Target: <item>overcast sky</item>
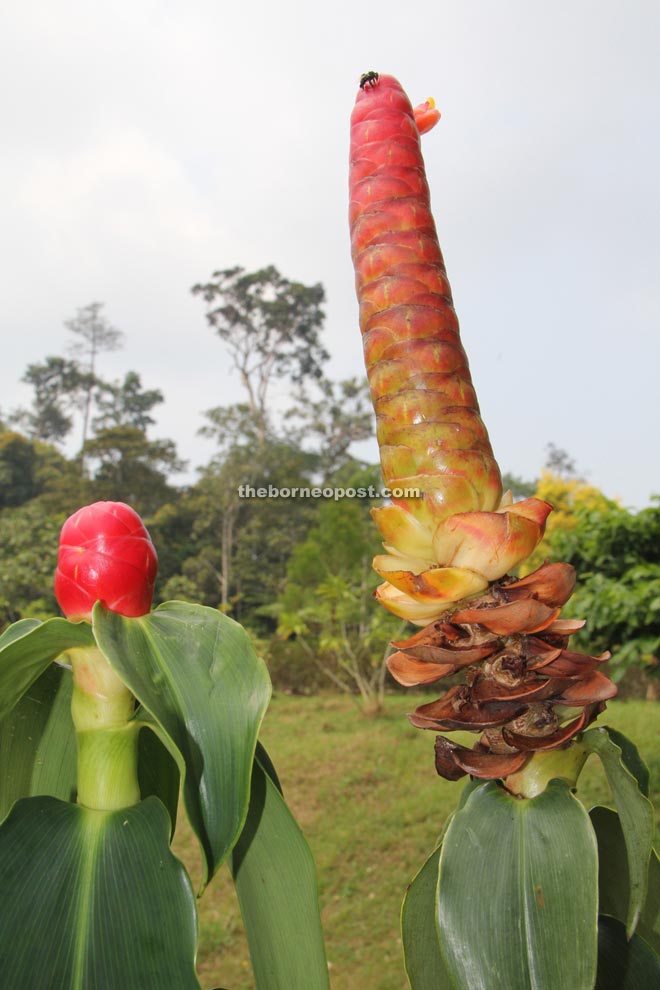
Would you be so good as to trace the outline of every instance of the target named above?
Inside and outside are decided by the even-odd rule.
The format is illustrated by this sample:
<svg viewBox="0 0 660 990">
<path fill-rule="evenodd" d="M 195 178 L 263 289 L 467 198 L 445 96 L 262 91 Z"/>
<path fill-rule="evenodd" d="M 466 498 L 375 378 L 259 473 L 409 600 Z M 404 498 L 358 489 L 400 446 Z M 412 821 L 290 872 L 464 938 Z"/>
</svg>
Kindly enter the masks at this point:
<svg viewBox="0 0 660 990">
<path fill-rule="evenodd" d="M 137 369 L 146 388 L 160 387 L 166 396 L 154 435 L 172 436 L 192 469 L 208 460 L 213 446 L 197 436 L 202 410 L 242 398 L 221 343 L 205 324 L 203 303 L 189 289 L 217 269 L 239 265 L 251 270 L 273 263 L 291 280 L 324 284 L 327 294 L 325 341 L 335 379 L 363 373 L 346 215 L 349 119 L 361 71 L 373 69 L 398 76 L 415 104 L 433 94 L 444 117 L 423 141 L 434 212 L 481 407 L 501 469 L 536 477 L 549 441 L 568 450 L 589 480 L 631 507 L 642 507 L 660 487 L 660 127 L 659 6 L 655 0 L 534 2 L 527 0 L 435 0 L 412 5 L 390 0 L 340 0 L 324 6 L 298 0 L 238 4 L 212 0 L 113 0 L 112 5 L 76 0 L 22 0 L 5 9 L 0 37 L 0 73 L 3 94 L 0 228 L 3 346 L 1 409 L 28 403 L 30 392 L 18 383 L 27 365 L 61 351 L 67 335 L 62 323 L 91 301 L 103 301 L 109 321 L 125 333 L 125 350 L 105 356 L 99 372 L 111 379 Z"/>
</svg>

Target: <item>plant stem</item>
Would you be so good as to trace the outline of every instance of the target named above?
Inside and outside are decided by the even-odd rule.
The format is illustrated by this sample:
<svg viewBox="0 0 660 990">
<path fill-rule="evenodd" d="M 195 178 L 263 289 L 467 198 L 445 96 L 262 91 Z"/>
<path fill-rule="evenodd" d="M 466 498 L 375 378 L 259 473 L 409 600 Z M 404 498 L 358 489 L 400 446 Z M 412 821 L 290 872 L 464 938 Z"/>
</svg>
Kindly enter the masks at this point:
<svg viewBox="0 0 660 990">
<path fill-rule="evenodd" d="M 134 697 L 115 672 L 99 649 L 92 647 L 70 651 L 74 684 L 71 711 L 76 732 L 78 764 L 77 770 L 78 802 L 86 807 L 98 810 L 116 810 L 136 804 L 141 799 L 137 775 L 137 749 L 139 726 L 132 721 L 134 709 Z"/>
<path fill-rule="evenodd" d="M 132 721 L 120 728 L 77 732 L 78 771 L 77 775 L 78 803 L 92 809 L 111 811 L 132 806 L 140 801 L 140 793 L 137 775 L 137 743 L 140 726 Z"/>
<path fill-rule="evenodd" d="M 575 787 L 580 773 L 589 754 L 585 747 L 578 743 L 573 742 L 568 748 L 536 752 L 522 769 L 505 778 L 504 783 L 509 792 L 523 798 L 534 798 L 543 792 L 550 780 L 558 778 L 566 781 L 571 787 Z"/>
</svg>

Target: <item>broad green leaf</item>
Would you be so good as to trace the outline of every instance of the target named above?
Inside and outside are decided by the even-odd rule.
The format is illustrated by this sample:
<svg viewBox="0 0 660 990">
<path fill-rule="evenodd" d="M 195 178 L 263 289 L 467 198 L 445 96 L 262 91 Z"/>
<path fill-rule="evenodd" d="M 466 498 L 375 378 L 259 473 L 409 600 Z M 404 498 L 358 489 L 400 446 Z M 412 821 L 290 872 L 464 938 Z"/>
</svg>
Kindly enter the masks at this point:
<svg viewBox="0 0 660 990">
<path fill-rule="evenodd" d="M 70 714 L 72 679 L 70 672 L 57 665 L 49 665 L 0 724 L 0 821 L 4 818 L 15 801 L 32 795 L 48 795 L 66 800 L 75 800 L 76 782 L 76 747 L 75 734 Z"/>
<path fill-rule="evenodd" d="M 41 624 L 41 620 L 30 618 L 24 618 L 6 627 L 0 635 L 0 649 L 6 646 L 10 643 L 26 634 L 37 626 Z"/>
<path fill-rule="evenodd" d="M 441 849 L 440 844 L 433 852 L 408 887 L 402 907 L 401 924 L 405 970 L 409 980 L 411 990 L 455 990 L 440 950 L 436 920 L 436 908 L 439 860 Z"/>
<path fill-rule="evenodd" d="M 460 793 L 456 810 L 462 809 L 473 792 L 482 785 L 483 781 L 478 778 L 468 777 Z M 453 813 L 444 824 L 441 837 L 442 840 L 451 822 L 453 817 Z"/>
<path fill-rule="evenodd" d="M 158 797 L 168 810 L 172 827 L 171 834 L 173 835 L 176 824 L 180 784 L 180 775 L 176 762 L 155 732 L 147 725 L 140 732 L 138 746 L 138 778 L 142 800 L 152 795 Z"/>
<path fill-rule="evenodd" d="M 439 863 L 438 918 L 440 945 L 451 977 L 457 987 L 485 990 L 592 990 L 595 978 L 597 929 L 597 847 L 588 815 L 564 782 L 553 780 L 542 794 L 532 799 L 515 799 L 492 781 L 475 788 L 462 808 L 457 810 L 444 837 Z"/>
<path fill-rule="evenodd" d="M 239 836 L 248 808 L 251 769 L 259 728 L 270 697 L 270 683 L 265 665 L 256 655 L 245 631 L 234 621 L 214 609 L 180 602 L 168 602 L 146 616 L 128 619 L 95 605 L 93 623 L 97 643 L 113 667 L 147 711 L 161 739 L 177 762 L 183 781 L 183 796 L 187 815 L 204 853 L 207 883 Z"/>
<path fill-rule="evenodd" d="M 53 618 L 35 625 L 33 620 L 22 620 L 6 630 L 0 643 L 0 721 L 8 714 L 31 685 L 56 658 L 68 649 L 95 645 L 89 623 L 74 623 L 62 618 Z"/>
<path fill-rule="evenodd" d="M 606 807 L 595 807 L 589 812 L 597 838 L 599 858 L 599 913 L 613 917 L 625 924 L 628 914 L 630 899 L 630 884 L 626 846 L 620 819 L 616 812 Z M 652 850 L 648 869 L 647 897 L 638 921 L 636 932 L 660 955 L 660 863 L 656 851 Z"/>
<path fill-rule="evenodd" d="M 642 759 L 635 744 L 623 734 L 608 726 L 599 726 L 589 730 L 589 735 L 596 735 L 606 733 L 609 738 L 621 751 L 621 761 L 637 782 L 639 789 L 645 797 L 649 797 L 649 772 L 648 768 Z"/>
<path fill-rule="evenodd" d="M 153 797 L 133 807 L 116 812 L 91 811 L 47 796 L 18 801 L 0 829 L 0 875 L 4 879 L 0 907 L 0 968 L 4 987 L 20 990 L 199 990 L 194 968 L 196 945 L 196 921 L 194 897 L 186 871 L 169 850 L 169 818 L 162 804 Z"/>
<path fill-rule="evenodd" d="M 444 823 L 438 844 L 425 863 L 408 886 L 402 906 L 401 924 L 404 964 L 412 990 L 453 990 L 453 985 L 440 950 L 436 919 L 436 911 L 439 859 L 442 843 L 455 813 L 452 813 Z M 482 782 L 474 778 L 468 778 L 459 797 L 457 810 L 463 807 L 471 794 Z"/>
<path fill-rule="evenodd" d="M 269 755 L 262 743 L 258 740 L 255 753 L 255 760 L 259 763 L 261 767 L 275 785 L 281 794 L 283 794 L 282 787 L 277 772 Z"/>
<path fill-rule="evenodd" d="M 628 940 L 624 923 L 604 915 L 599 917 L 598 948 L 598 972 L 595 990 L 657 990 L 660 985 L 660 958 L 644 940 L 640 935 L 636 934 Z"/>
<path fill-rule="evenodd" d="M 617 732 L 606 727 L 589 729 L 582 737 L 582 743 L 589 751 L 597 754 L 603 765 L 605 772 L 621 822 L 627 854 L 630 893 L 626 923 L 629 938 L 635 930 L 647 893 L 648 867 L 652 846 L 654 827 L 653 807 L 646 796 L 648 792 L 648 772 L 633 743 Z"/>
<path fill-rule="evenodd" d="M 248 940 L 257 990 L 329 990 L 329 981 L 319 909 L 316 875 L 313 857 L 305 839 L 276 785 L 256 760 L 253 771 L 248 817 L 240 837 L 233 850 L 230 862 Z"/>
</svg>

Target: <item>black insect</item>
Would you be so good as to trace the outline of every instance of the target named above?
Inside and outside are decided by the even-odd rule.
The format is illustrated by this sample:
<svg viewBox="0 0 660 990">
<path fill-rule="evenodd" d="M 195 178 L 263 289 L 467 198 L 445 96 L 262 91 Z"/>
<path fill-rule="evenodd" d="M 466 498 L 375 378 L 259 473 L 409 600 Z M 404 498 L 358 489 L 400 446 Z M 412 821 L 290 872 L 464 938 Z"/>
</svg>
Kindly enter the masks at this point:
<svg viewBox="0 0 660 990">
<path fill-rule="evenodd" d="M 368 85 L 371 88 L 375 87 L 379 79 L 379 73 L 374 71 L 368 71 L 361 75 L 359 84 L 361 89 L 365 89 Z"/>
</svg>

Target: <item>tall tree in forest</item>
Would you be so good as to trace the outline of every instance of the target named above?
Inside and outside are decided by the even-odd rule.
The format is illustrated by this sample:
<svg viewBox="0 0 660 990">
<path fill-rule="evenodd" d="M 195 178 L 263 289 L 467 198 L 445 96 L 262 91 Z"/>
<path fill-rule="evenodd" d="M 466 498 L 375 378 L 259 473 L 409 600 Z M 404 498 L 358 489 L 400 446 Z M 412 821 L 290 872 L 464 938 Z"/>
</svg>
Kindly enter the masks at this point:
<svg viewBox="0 0 660 990">
<path fill-rule="evenodd" d="M 0 632 L 9 624 L 27 616 L 45 619 L 56 613 L 57 609 L 53 588 L 53 575 L 55 567 L 59 532 L 67 513 L 52 513 L 39 497 L 20 505 L 3 508 L 0 515 Z"/>
<path fill-rule="evenodd" d="M 32 498 L 35 494 L 34 473 L 36 454 L 34 443 L 18 433 L 0 429 L 0 509 L 10 506 L 20 505 Z"/>
<path fill-rule="evenodd" d="M 43 362 L 29 364 L 21 380 L 35 389 L 31 409 L 18 409 L 11 415 L 11 422 L 26 432 L 30 438 L 50 443 L 59 443 L 70 433 L 73 423 L 71 413 L 78 405 L 81 395 L 87 393 L 92 383 L 76 361 L 57 356 L 48 356 Z"/>
<path fill-rule="evenodd" d="M 564 479 L 568 479 L 572 478 L 582 481 L 583 479 L 579 476 L 575 461 L 571 455 L 564 449 L 559 447 L 552 442 L 546 444 L 546 459 L 544 467 L 550 472 Z"/>
<path fill-rule="evenodd" d="M 316 384 L 319 394 L 316 398 L 310 395 L 308 388 L 304 385 L 300 386 L 296 399 L 296 404 L 287 414 L 287 436 L 301 445 L 312 443 L 318 454 L 318 471 L 322 485 L 346 463 L 351 444 L 371 438 L 374 431 L 368 383 L 354 378 L 344 380 L 337 383 L 322 377 Z M 289 425 L 291 421 L 297 423 L 293 428 Z"/>
<path fill-rule="evenodd" d="M 272 385 L 279 379 L 297 385 L 323 378 L 323 365 L 329 356 L 320 341 L 325 293 L 321 284 L 308 286 L 285 279 L 273 265 L 251 273 L 239 266 L 214 272 L 210 282 L 193 285 L 192 292 L 202 297 L 207 305 L 207 321 L 225 344 L 245 392 L 247 403 L 211 409 L 205 415 L 208 421 L 201 433 L 217 437 L 225 461 L 215 460 L 216 474 L 222 476 L 221 566 L 219 572 L 222 608 L 228 608 L 237 519 L 241 510 L 241 502 L 237 493 L 240 484 L 252 484 L 264 460 L 267 444 L 278 441 L 272 422 Z"/>
<path fill-rule="evenodd" d="M 296 396 L 296 406 L 288 411 L 280 431 L 276 431 L 268 415 L 258 420 L 247 403 L 214 408 L 204 414 L 207 421 L 199 433 L 216 440 L 218 453 L 206 470 L 204 485 L 215 487 L 217 504 L 222 519 L 215 525 L 221 541 L 221 565 L 214 570 L 222 591 L 221 604 L 225 610 L 230 606 L 230 587 L 239 593 L 231 573 L 235 562 L 240 566 L 242 580 L 249 570 L 248 533 L 256 534 L 261 520 L 267 527 L 271 522 L 271 507 L 264 501 L 259 502 L 259 513 L 247 514 L 250 521 L 241 523 L 241 547 L 235 546 L 240 517 L 246 515 L 246 507 L 238 492 L 241 486 L 275 485 L 274 472 L 279 472 L 279 484 L 287 488 L 315 483 L 323 485 L 351 460 L 348 453 L 351 443 L 371 437 L 373 417 L 367 406 L 366 388 L 351 379 L 337 384 L 322 377 L 317 383 L 320 396 L 315 400 L 310 399 L 308 390 L 302 385 Z M 267 542 L 275 558 L 275 536 L 270 536 Z M 301 517 L 309 507 L 298 503 L 296 513 Z M 283 531 L 279 518 L 276 526 Z"/>
<path fill-rule="evenodd" d="M 378 578 L 371 566 L 373 555 L 373 524 L 369 510 L 379 502 L 365 497 L 323 501 L 319 506 L 315 521 L 304 540 L 297 544 L 288 562 L 287 579 L 270 611 L 277 617 L 279 636 L 294 639 L 307 656 L 309 664 L 320 668 L 325 676 L 342 691 L 359 694 L 365 714 L 375 714 L 382 710 L 386 678 L 385 662 L 393 639 L 402 637 L 406 623 L 371 607 Z M 354 490 L 379 488 L 381 471 L 376 465 L 356 470 L 346 478 L 346 487 Z"/>
<path fill-rule="evenodd" d="M 150 426 L 155 424 L 155 420 L 150 414 L 154 407 L 164 401 L 163 393 L 158 389 L 143 389 L 140 375 L 134 371 L 129 371 L 122 382 L 104 383 L 99 385 L 96 403 L 100 414 L 92 420 L 95 431 L 121 426 L 129 426 L 144 431 Z"/>
<path fill-rule="evenodd" d="M 267 439 L 275 439 L 268 434 L 260 436 L 258 427 L 250 407 L 244 403 L 238 403 L 227 406 L 215 407 L 202 413 L 206 422 L 198 431 L 199 435 L 214 440 L 217 446 L 217 452 L 210 466 L 218 465 L 225 456 L 236 446 L 248 448 L 253 451 L 260 445 L 264 444 Z"/>
<path fill-rule="evenodd" d="M 617 507 L 617 503 L 607 497 L 602 491 L 569 472 L 560 473 L 542 469 L 535 493 L 535 497 L 552 505 L 553 509 L 546 524 L 544 537 L 521 567 L 521 574 L 530 573 L 552 555 L 552 546 L 558 533 L 569 532 L 577 527 L 582 512 L 603 512 Z"/>
<path fill-rule="evenodd" d="M 89 430 L 93 393 L 98 384 L 97 375 L 97 358 L 100 353 L 118 350 L 122 345 L 123 332 L 112 327 L 102 312 L 104 303 L 94 302 L 79 309 L 75 317 L 65 322 L 65 326 L 77 339 L 69 345 L 69 349 L 79 367 L 86 374 L 85 385 L 82 396 L 81 407 L 83 420 L 81 446 L 81 473 L 84 474 L 85 445 Z"/>
<path fill-rule="evenodd" d="M 165 400 L 159 389 L 143 389 L 139 374 L 130 370 L 122 381 L 100 386 L 96 400 L 100 414 L 93 419 L 94 436 L 85 443 L 84 455 L 98 464 L 92 482 L 95 498 L 129 501 L 142 513 L 151 513 L 173 495 L 167 476 L 183 469 L 183 463 L 179 460 L 174 443 L 170 440 L 151 440 L 147 435 L 147 428 L 156 422 L 151 415 L 153 408 Z"/>
<path fill-rule="evenodd" d="M 262 609 L 278 595 L 286 578 L 286 564 L 294 547 L 305 535 L 317 508 L 312 498 L 295 501 L 289 497 L 248 497 L 247 487 L 255 496 L 258 488 L 278 490 L 299 486 L 311 486 L 312 456 L 285 442 L 274 441 L 264 446 L 259 464 L 249 444 L 234 444 L 227 453 L 215 459 L 203 472 L 199 482 L 178 501 L 174 512 L 160 511 L 157 526 L 176 530 L 176 539 L 182 543 L 185 529 L 190 535 L 186 555 L 178 564 L 162 592 L 165 597 L 184 598 L 229 611 L 238 620 L 262 631 L 273 628 L 273 618 L 265 618 Z"/>
<path fill-rule="evenodd" d="M 239 266 L 213 273 L 211 281 L 193 286 L 193 294 L 202 296 L 207 305 L 207 320 L 226 345 L 245 391 L 259 442 L 265 442 L 269 426 L 268 392 L 276 379 L 283 379 L 298 384 L 310 379 L 321 379 L 322 367 L 328 356 L 319 339 L 324 318 L 323 305 L 325 294 L 321 284 L 309 286 L 287 280 L 273 265 L 249 274 Z"/>
<path fill-rule="evenodd" d="M 578 574 L 578 587 L 565 614 L 569 617 L 589 616 L 589 621 L 577 640 L 581 648 L 595 654 L 610 649 L 613 655 L 609 674 L 617 682 L 631 666 L 654 678 L 651 689 L 652 696 L 657 697 L 660 691 L 660 501 L 656 498 L 653 505 L 638 512 L 632 512 L 606 498 L 594 488 L 570 480 L 554 482 L 554 490 L 561 494 L 561 484 L 565 487 L 564 500 L 572 498 L 571 511 L 572 525 L 557 526 L 543 542 L 546 557 L 552 560 L 564 560 L 574 566 Z"/>
<path fill-rule="evenodd" d="M 150 440 L 144 431 L 131 426 L 115 426 L 102 431 L 87 441 L 85 451 L 88 458 L 97 462 L 93 478 L 89 480 L 93 498 L 99 500 L 116 500 L 129 502 L 141 515 L 148 515 L 173 497 L 173 491 L 168 481 L 170 475 L 182 470 L 185 465 L 178 458 L 174 442 L 168 439 Z"/>
<path fill-rule="evenodd" d="M 224 612 L 230 610 L 230 592 L 237 525 L 243 504 L 239 494 L 239 486 L 254 484 L 258 471 L 263 470 L 269 440 L 274 440 L 266 426 L 267 417 L 258 420 L 248 404 L 235 404 L 225 407 L 216 407 L 204 413 L 207 423 L 198 431 L 202 435 L 216 440 L 218 451 L 202 472 L 202 479 L 197 487 L 208 497 L 207 506 L 213 503 L 214 531 L 220 536 L 220 559 L 213 565 L 208 552 L 204 553 L 203 571 L 213 577 L 220 590 L 220 606 Z M 198 574 L 200 570 L 198 561 L 187 566 Z M 209 511 L 201 513 L 208 518 Z"/>
</svg>

